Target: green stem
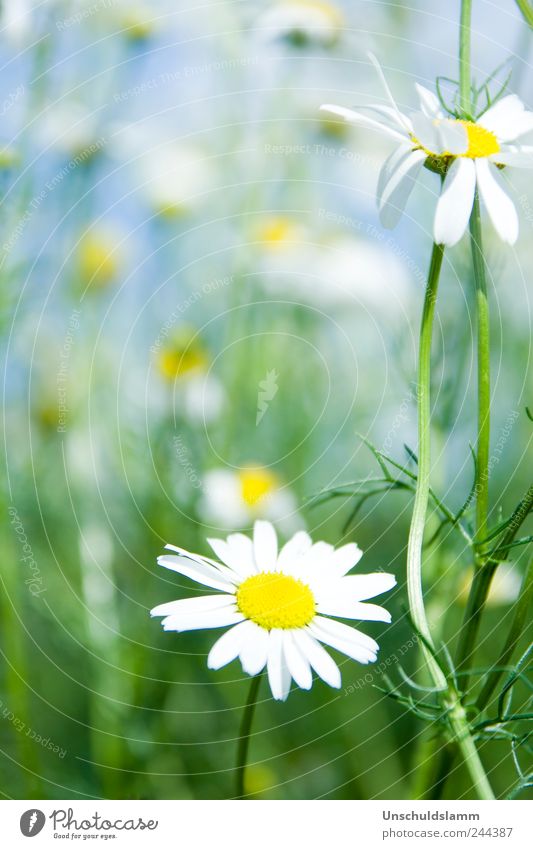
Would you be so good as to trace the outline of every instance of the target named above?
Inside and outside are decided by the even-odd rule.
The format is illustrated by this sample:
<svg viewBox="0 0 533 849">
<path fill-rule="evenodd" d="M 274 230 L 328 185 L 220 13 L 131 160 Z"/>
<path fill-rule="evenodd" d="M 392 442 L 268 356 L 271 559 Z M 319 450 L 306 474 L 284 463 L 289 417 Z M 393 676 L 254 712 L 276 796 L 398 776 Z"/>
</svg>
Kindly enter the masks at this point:
<svg viewBox="0 0 533 849">
<path fill-rule="evenodd" d="M 471 244 L 476 292 L 477 332 L 478 417 L 477 452 L 475 490 L 476 496 L 476 526 L 475 543 L 477 544 L 474 567 L 474 577 L 466 607 L 464 619 L 457 650 L 457 668 L 463 672 L 473 654 L 481 617 L 486 599 L 497 563 L 482 557 L 480 553 L 480 544 L 487 535 L 487 526 L 489 491 L 490 409 L 490 343 L 489 310 L 487 293 L 486 272 L 482 241 L 479 197 L 476 190 L 470 221 Z M 461 681 L 465 692 L 468 684 L 468 676 L 464 676 Z"/>
<path fill-rule="evenodd" d="M 431 646 L 432 640 L 424 604 L 422 582 L 422 549 L 430 487 L 430 400 L 431 349 L 433 322 L 438 286 L 445 246 L 434 244 L 433 247 L 421 321 L 418 369 L 418 472 L 412 516 L 407 549 L 407 586 L 410 612 L 415 626 Z M 446 687 L 446 682 L 441 671 L 431 654 L 424 648 L 426 660 L 436 684 L 441 687 Z"/>
<path fill-rule="evenodd" d="M 445 246 L 434 244 L 432 253 L 421 322 L 418 370 L 418 472 L 407 554 L 407 584 L 410 612 L 415 626 L 430 647 L 432 640 L 424 603 L 422 583 L 422 549 L 430 487 L 431 451 L 430 437 L 431 397 L 431 348 L 434 313 Z M 423 649 L 430 673 L 436 687 L 443 691 L 442 703 L 448 717 L 454 741 L 460 749 L 479 798 L 490 799 L 494 797 L 470 732 L 469 724 L 458 694 L 450 684 L 429 648 L 424 645 Z"/>
<path fill-rule="evenodd" d="M 459 86 L 460 104 L 461 112 L 465 118 L 471 118 L 471 22 L 472 0 L 462 0 L 461 7 L 459 56 L 460 82 Z"/>
<path fill-rule="evenodd" d="M 479 197 L 476 190 L 470 222 L 471 243 L 476 292 L 477 320 L 477 362 L 478 384 L 478 428 L 477 451 L 476 488 L 476 541 L 480 542 L 487 534 L 489 483 L 490 417 L 490 332 L 485 260 L 483 253 Z"/>
<path fill-rule="evenodd" d="M 533 27 L 533 8 L 528 0 L 515 0 L 524 18 L 529 26 Z"/>
<path fill-rule="evenodd" d="M 239 739 L 237 751 L 236 772 L 236 798 L 243 798 L 245 794 L 244 789 L 245 771 L 246 769 L 251 727 L 255 710 L 262 673 L 252 678 L 249 692 L 242 719 Z"/>
<path fill-rule="evenodd" d="M 519 597 L 517 601 L 514 616 L 506 642 L 476 701 L 476 706 L 481 712 L 487 704 L 503 672 L 503 667 L 508 665 L 521 636 L 526 623 L 529 608 L 533 599 L 533 560 L 531 558 L 523 580 Z"/>
<path fill-rule="evenodd" d="M 510 547 L 519 529 L 533 509 L 533 486 L 530 486 L 524 497 L 514 511 L 504 533 L 501 541 L 482 565 L 475 573 L 467 602 L 464 619 L 459 639 L 457 654 L 457 667 L 463 669 L 471 653 L 476 641 L 482 614 L 494 574 L 500 562 L 506 558 Z M 468 676 L 464 675 L 461 680 L 463 691 L 467 688 Z"/>
</svg>

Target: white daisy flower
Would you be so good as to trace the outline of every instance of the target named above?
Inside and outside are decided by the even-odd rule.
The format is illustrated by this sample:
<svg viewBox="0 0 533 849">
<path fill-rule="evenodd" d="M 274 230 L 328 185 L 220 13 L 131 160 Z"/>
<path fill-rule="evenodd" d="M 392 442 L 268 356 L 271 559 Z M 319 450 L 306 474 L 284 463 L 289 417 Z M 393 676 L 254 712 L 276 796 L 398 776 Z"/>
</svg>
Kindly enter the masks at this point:
<svg viewBox="0 0 533 849">
<path fill-rule="evenodd" d="M 335 5 L 319 0 L 283 0 L 274 4 L 265 10 L 257 21 L 257 28 L 272 37 L 285 38 L 296 46 L 303 46 L 314 44 L 324 47 L 329 47 L 335 44 L 344 26 L 344 20 L 341 12 Z"/>
<path fill-rule="evenodd" d="M 375 640 L 358 630 L 331 617 L 355 620 L 390 622 L 388 610 L 366 601 L 392 588 L 396 583 L 394 575 L 383 573 L 349 575 L 350 570 L 359 562 L 362 553 L 356 544 L 350 543 L 337 549 L 324 542 L 313 543 L 307 532 L 300 531 L 279 550 L 275 528 L 268 521 L 255 521 L 253 540 L 242 534 L 231 534 L 226 541 L 212 538 L 209 543 L 221 563 L 171 545 L 165 547 L 177 553 L 158 557 L 158 563 L 217 591 L 217 593 L 169 602 L 158 606 L 151 611 L 151 616 L 163 616 L 163 630 L 180 632 L 208 628 L 229 628 L 212 646 L 208 659 L 208 667 L 217 670 L 239 657 L 244 673 L 255 676 L 266 667 L 273 698 L 284 701 L 288 696 L 292 680 L 306 691 L 312 687 L 312 671 L 333 688 L 341 686 L 341 672 L 321 642 L 363 664 L 375 661 L 379 647 Z"/>
<path fill-rule="evenodd" d="M 294 494 L 272 470 L 261 465 L 248 465 L 238 470 L 218 468 L 208 471 L 203 478 L 203 495 L 198 509 L 206 522 L 228 529 L 235 529 L 251 525 L 255 519 L 261 518 L 276 522 L 284 532 L 289 533 L 300 528 L 302 524 L 297 508 L 297 502 Z"/>
<path fill-rule="evenodd" d="M 473 121 L 447 117 L 442 110 L 438 98 L 422 85 L 416 84 L 420 105 L 419 110 L 407 115 L 399 110 L 376 60 L 371 57 L 383 82 L 389 104 L 365 107 L 365 112 L 327 104 L 320 108 L 342 117 L 351 123 L 376 130 L 395 140 L 397 147 L 383 165 L 378 182 L 378 204 L 381 221 L 386 228 L 395 226 L 402 214 L 419 172 L 424 165 L 445 176 L 434 219 L 434 239 L 437 244 L 455 245 L 467 228 L 477 188 L 497 232 L 506 243 L 513 244 L 518 237 L 518 217 L 514 204 L 508 196 L 500 172 L 503 166 L 533 168 L 533 145 L 523 144 L 518 140 L 533 129 L 533 112 L 527 111 L 517 95 L 504 96 Z"/>
</svg>

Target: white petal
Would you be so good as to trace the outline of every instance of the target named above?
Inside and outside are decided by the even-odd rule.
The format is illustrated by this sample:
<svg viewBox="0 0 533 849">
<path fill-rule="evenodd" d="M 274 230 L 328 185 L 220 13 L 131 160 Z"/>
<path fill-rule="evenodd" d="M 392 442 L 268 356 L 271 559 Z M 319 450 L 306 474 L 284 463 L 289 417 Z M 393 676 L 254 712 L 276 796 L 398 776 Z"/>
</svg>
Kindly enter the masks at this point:
<svg viewBox="0 0 533 849">
<path fill-rule="evenodd" d="M 442 191 L 437 204 L 434 223 L 434 239 L 438 244 L 453 245 L 457 243 L 466 230 L 472 208 L 475 190 L 476 173 L 473 161 L 467 158 L 457 158 L 450 167 L 446 175 Z"/>
<path fill-rule="evenodd" d="M 514 244 L 518 236 L 519 225 L 517 212 L 513 203 L 505 191 L 503 181 L 496 166 L 485 159 L 477 159 L 476 164 L 477 181 L 481 197 L 486 207 L 493 224 L 501 239 L 510 244 Z"/>
<path fill-rule="evenodd" d="M 371 603 L 352 601 L 348 599 L 341 593 L 332 593 L 327 596 L 325 594 L 321 599 L 317 601 L 316 609 L 318 613 L 328 616 L 365 621 L 381 621 L 389 623 L 391 620 L 391 615 L 385 608 Z"/>
<path fill-rule="evenodd" d="M 279 629 L 272 629 L 269 634 L 269 642 L 267 666 L 268 679 L 273 697 L 277 700 L 285 701 L 288 695 L 290 687 L 291 677 L 287 667 L 283 651 L 283 632 Z"/>
<path fill-rule="evenodd" d="M 387 125 L 391 129 L 412 132 L 412 122 L 409 118 L 401 113 L 401 119 L 399 116 L 398 110 L 390 106 L 379 104 L 370 104 L 357 107 L 362 109 L 364 114 L 370 113 L 369 117 L 376 116 L 379 120 Z"/>
<path fill-rule="evenodd" d="M 254 525 L 254 557 L 258 571 L 263 572 L 272 572 L 276 570 L 278 549 L 276 531 L 270 522 L 263 520 L 257 520 Z"/>
<path fill-rule="evenodd" d="M 367 54 L 374 67 L 377 72 L 391 106 L 396 114 L 399 124 L 405 128 L 407 132 L 410 132 L 411 128 L 410 122 L 406 118 L 399 110 L 386 79 L 380 64 L 375 55 L 369 52 Z"/>
<path fill-rule="evenodd" d="M 212 610 L 195 613 L 179 614 L 173 614 L 162 620 L 162 624 L 165 631 L 172 630 L 180 632 L 192 630 L 205 629 L 223 627 L 236 624 L 244 620 L 244 616 L 239 611 L 236 606 L 228 606 L 218 610 Z"/>
<path fill-rule="evenodd" d="M 339 582 L 334 582 L 335 590 L 339 592 L 344 598 L 356 601 L 363 601 L 386 592 L 396 585 L 396 580 L 395 576 L 389 573 L 379 572 L 374 573 L 343 576 Z"/>
<path fill-rule="evenodd" d="M 312 541 L 309 535 L 304 531 L 299 531 L 283 546 L 279 554 L 277 565 L 278 570 L 283 571 L 285 566 L 291 566 L 298 561 L 308 552 L 312 545 Z"/>
<path fill-rule="evenodd" d="M 283 636 L 283 649 L 288 670 L 297 685 L 304 690 L 309 690 L 312 685 L 312 677 L 311 668 L 308 660 L 302 653 L 291 634 L 291 631 L 286 631 Z"/>
<path fill-rule="evenodd" d="M 387 184 L 405 156 L 411 152 L 414 145 L 410 142 L 397 146 L 385 161 L 379 173 L 376 195 L 377 194 L 378 209 L 380 207 L 382 194 Z"/>
<path fill-rule="evenodd" d="M 533 168 L 533 146 L 529 145 L 504 145 L 498 153 L 494 154 L 489 157 L 490 161 L 503 165 L 528 169 Z"/>
<path fill-rule="evenodd" d="M 467 152 L 469 144 L 467 133 L 463 125 L 456 121 L 446 119 L 439 122 L 437 129 L 440 137 L 440 151 L 455 155 L 463 154 Z"/>
<path fill-rule="evenodd" d="M 376 653 L 379 649 L 379 645 L 373 638 L 351 626 L 333 619 L 320 616 L 316 616 L 310 624 L 320 626 L 321 630 L 329 634 L 337 637 L 347 643 L 354 643 L 367 649 L 371 652 Z"/>
<path fill-rule="evenodd" d="M 402 214 L 410 194 L 414 186 L 416 178 L 426 158 L 424 151 L 418 150 L 410 152 L 403 158 L 388 182 L 383 192 L 379 212 L 381 221 L 384 227 L 391 228 L 395 226 Z"/>
<path fill-rule="evenodd" d="M 210 651 L 207 660 L 207 666 L 211 669 L 219 669 L 226 665 L 238 657 L 242 648 L 244 642 L 247 638 L 247 629 L 250 621 L 245 621 L 238 624 L 226 632 L 215 642 Z"/>
<path fill-rule="evenodd" d="M 158 564 L 177 572 L 197 582 L 215 589 L 232 592 L 234 591 L 234 583 L 222 574 L 219 570 L 207 563 L 200 563 L 181 556 L 171 555 L 164 555 L 157 558 Z"/>
<path fill-rule="evenodd" d="M 335 550 L 332 559 L 332 566 L 337 576 L 343 576 L 353 568 L 359 561 L 363 554 L 360 548 L 354 543 L 349 543 Z"/>
<path fill-rule="evenodd" d="M 337 665 L 330 656 L 314 637 L 312 637 L 306 630 L 303 629 L 293 632 L 293 637 L 297 645 L 319 677 L 331 687 L 338 688 L 341 686 L 341 676 L 340 671 Z"/>
<path fill-rule="evenodd" d="M 269 645 L 269 632 L 259 626 L 255 622 L 247 621 L 247 637 L 240 651 L 240 658 L 243 670 L 247 674 L 253 676 L 257 674 L 263 670 L 267 662 Z"/>
<path fill-rule="evenodd" d="M 324 104 L 319 109 L 341 117 L 350 123 L 370 129 L 374 129 L 386 135 L 402 141 L 406 139 L 406 133 L 401 131 L 392 129 L 388 124 L 373 119 L 361 113 L 348 108 L 331 104 Z"/>
<path fill-rule="evenodd" d="M 436 95 L 431 91 L 418 83 L 414 83 L 419 97 L 421 110 L 427 117 L 434 118 L 442 117 L 442 112 L 440 103 Z"/>
<path fill-rule="evenodd" d="M 334 649 L 363 664 L 376 661 L 376 652 L 352 640 L 347 640 L 323 628 L 315 621 L 308 626 L 309 633 L 317 639 Z"/>
<path fill-rule="evenodd" d="M 219 559 L 231 569 L 234 575 L 235 579 L 241 579 L 247 577 L 255 572 L 255 564 L 253 560 L 253 554 L 252 543 L 250 539 L 241 534 L 236 534 L 229 537 L 227 541 L 219 539 L 208 539 L 207 541 Z M 241 541 L 247 541 L 243 544 Z"/>
<path fill-rule="evenodd" d="M 433 153 L 438 154 L 443 150 L 442 145 L 441 138 L 436 120 L 428 118 L 423 112 L 416 112 L 411 117 L 413 128 L 413 133 L 417 141 L 425 148 Z"/>
<path fill-rule="evenodd" d="M 525 110 L 524 104 L 517 95 L 512 94 L 503 98 L 485 112 L 477 121 L 479 125 L 494 133 L 500 141 L 511 141 L 532 130 L 533 130 L 533 113 Z"/>
<path fill-rule="evenodd" d="M 233 583 L 235 579 L 235 575 L 232 569 L 204 555 L 193 553 L 172 544 L 166 544 L 165 549 L 176 552 L 181 556 L 185 558 L 201 565 L 207 565 L 215 569 L 221 575 L 229 580 Z"/>
<path fill-rule="evenodd" d="M 207 610 L 220 609 L 235 604 L 236 600 L 235 595 L 223 594 L 207 595 L 184 599 L 176 600 L 158 605 L 150 611 L 150 616 L 167 616 L 176 613 L 193 613 Z"/>
</svg>

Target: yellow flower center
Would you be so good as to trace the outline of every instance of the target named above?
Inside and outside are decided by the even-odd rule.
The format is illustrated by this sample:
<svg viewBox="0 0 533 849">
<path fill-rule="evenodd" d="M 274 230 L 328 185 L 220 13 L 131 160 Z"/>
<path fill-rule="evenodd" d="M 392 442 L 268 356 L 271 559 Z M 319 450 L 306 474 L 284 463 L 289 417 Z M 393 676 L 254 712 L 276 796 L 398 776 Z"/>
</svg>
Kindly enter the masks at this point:
<svg viewBox="0 0 533 849">
<path fill-rule="evenodd" d="M 246 579 L 237 590 L 237 606 L 244 616 L 267 630 L 274 628 L 283 629 L 302 628 L 312 620 L 315 614 L 315 600 L 310 588 L 300 580 L 280 573 L 263 572 Z"/>
<path fill-rule="evenodd" d="M 158 365 L 161 372 L 167 379 L 172 380 L 192 373 L 196 371 L 204 371 L 208 363 L 208 359 L 205 351 L 200 347 L 191 346 L 187 348 L 176 345 L 176 346 L 165 348 L 161 351 L 158 360 Z"/>
<path fill-rule="evenodd" d="M 263 498 L 277 488 L 278 484 L 276 476 L 268 470 L 260 467 L 245 469 L 239 472 L 239 477 L 241 485 L 241 491 L 242 497 L 248 506 L 253 507 Z"/>
<path fill-rule="evenodd" d="M 470 158 L 477 158 L 486 157 L 496 153 L 500 150 L 500 146 L 494 133 L 475 123 L 470 121 L 460 120 L 458 123 L 462 124 L 466 128 L 468 143 L 468 150 L 462 156 Z"/>
<path fill-rule="evenodd" d="M 298 234 L 298 229 L 295 223 L 288 218 L 280 217 L 275 217 L 266 221 L 257 230 L 257 240 L 264 243 L 266 247 L 275 248 L 290 240 L 294 240 Z"/>
<path fill-rule="evenodd" d="M 439 154 L 424 147 L 416 137 L 412 136 L 413 141 L 417 147 L 425 152 L 429 157 L 441 159 L 457 156 L 465 158 L 480 158 L 487 157 L 500 151 L 500 145 L 494 133 L 473 122 L 464 120 L 450 121 L 450 123 L 460 123 L 465 129 L 467 134 L 468 147 L 465 153 L 459 154 L 453 154 L 449 151 L 445 151 Z M 437 119 L 436 124 L 441 123 Z"/>
</svg>

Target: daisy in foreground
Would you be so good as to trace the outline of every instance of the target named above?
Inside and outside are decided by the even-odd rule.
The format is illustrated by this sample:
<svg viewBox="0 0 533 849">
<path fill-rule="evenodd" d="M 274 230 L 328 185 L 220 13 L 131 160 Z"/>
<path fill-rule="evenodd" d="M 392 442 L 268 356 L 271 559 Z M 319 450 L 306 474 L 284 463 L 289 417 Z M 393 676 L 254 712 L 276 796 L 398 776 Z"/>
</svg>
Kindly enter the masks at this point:
<svg viewBox="0 0 533 849">
<path fill-rule="evenodd" d="M 378 204 L 382 225 L 393 228 L 401 216 L 420 170 L 424 166 L 442 175 L 444 180 L 434 219 L 434 239 L 437 244 L 452 245 L 458 242 L 467 227 L 477 188 L 495 228 L 503 241 L 513 245 L 518 235 L 518 217 L 514 204 L 508 196 L 500 171 L 504 167 L 533 168 L 533 145 L 520 143 L 520 139 L 533 130 L 533 112 L 526 111 L 520 99 L 513 94 L 502 97 L 474 120 L 465 120 L 445 115 L 435 94 L 417 83 L 419 110 L 407 115 L 401 112 L 395 102 L 377 60 L 371 56 L 385 88 L 388 104 L 363 107 L 364 111 L 355 111 L 345 107 L 327 104 L 320 107 L 326 111 L 342 117 L 351 123 L 381 132 L 395 141 L 397 146 L 382 167 L 378 182 Z"/>
<path fill-rule="evenodd" d="M 212 539 L 208 541 L 221 563 L 171 545 L 165 547 L 177 553 L 158 557 L 158 563 L 218 592 L 158 605 L 150 615 L 165 617 L 162 623 L 165 630 L 185 631 L 207 628 L 228 628 L 212 647 L 208 657 L 208 668 L 219 669 L 239 657 L 245 673 L 255 677 L 266 667 L 273 697 L 278 700 L 286 700 L 293 679 L 298 686 L 307 690 L 312 687 L 312 670 L 331 687 L 339 688 L 341 684 L 340 670 L 321 642 L 363 664 L 375 661 L 379 647 L 375 640 L 355 628 L 329 617 L 388 622 L 392 619 L 386 609 L 366 601 L 392 588 L 396 582 L 394 575 L 383 573 L 349 575 L 350 570 L 359 562 L 362 553 L 355 543 L 350 543 L 337 549 L 324 542 L 313 543 L 307 532 L 299 531 L 279 551 L 276 531 L 270 522 L 257 520 L 254 525 L 253 540 L 240 533 L 231 534 L 226 540 Z"/>
</svg>

